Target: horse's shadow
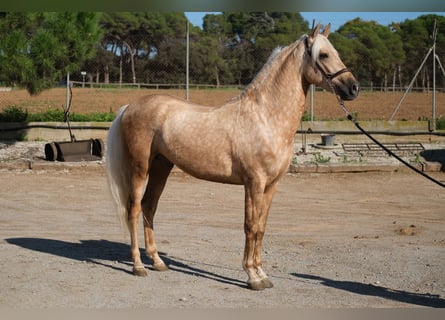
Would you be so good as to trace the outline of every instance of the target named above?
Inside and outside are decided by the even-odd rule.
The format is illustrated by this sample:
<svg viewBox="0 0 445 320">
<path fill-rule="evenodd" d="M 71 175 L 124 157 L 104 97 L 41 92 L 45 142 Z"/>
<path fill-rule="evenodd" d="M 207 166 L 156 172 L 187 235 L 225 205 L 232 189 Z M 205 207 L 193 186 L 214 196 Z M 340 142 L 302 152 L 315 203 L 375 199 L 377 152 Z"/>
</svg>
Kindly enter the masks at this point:
<svg viewBox="0 0 445 320">
<path fill-rule="evenodd" d="M 430 307 L 441 308 L 445 308 L 445 300 L 441 299 L 439 295 L 424 294 L 407 292 L 374 285 L 350 281 L 342 281 L 326 278 L 319 276 L 306 274 L 292 273 L 291 275 L 300 279 L 305 279 L 317 281 L 322 285 L 362 295 L 373 296 L 379 297 L 390 300 L 416 305 Z"/>
<path fill-rule="evenodd" d="M 82 240 L 78 243 L 52 239 L 38 238 L 24 238 L 14 238 L 4 239 L 9 243 L 27 249 L 54 255 L 79 261 L 92 263 L 130 274 L 132 273 L 130 268 L 121 267 L 122 264 L 133 266 L 129 257 L 130 247 L 126 244 L 104 240 Z M 169 256 L 165 253 L 160 252 L 159 254 L 170 270 L 190 275 L 214 280 L 222 283 L 239 286 L 245 288 L 246 286 L 245 282 L 224 276 L 192 266 L 186 262 L 194 263 L 187 260 Z M 141 257 L 144 264 L 148 265 L 151 270 L 152 261 L 141 250 Z"/>
<path fill-rule="evenodd" d="M 9 243 L 27 249 L 54 255 L 83 262 L 84 261 L 113 269 L 127 274 L 131 274 L 131 268 L 127 268 L 120 266 L 124 264 L 128 266 L 133 266 L 129 255 L 130 247 L 126 244 L 104 240 L 82 240 L 78 243 L 59 240 L 39 238 L 10 238 L 5 240 Z M 308 274 L 291 273 L 291 275 L 299 279 L 304 279 L 318 282 L 322 285 L 362 295 L 374 296 L 396 301 L 422 306 L 444 308 L 445 306 L 445 300 L 436 295 L 414 293 L 387 288 L 373 285 L 350 281 L 341 281 Z M 233 278 L 227 277 L 199 268 L 192 266 L 195 262 L 184 259 L 169 256 L 165 253 L 160 253 L 160 255 L 172 271 L 179 272 L 196 277 L 206 278 L 226 284 L 247 288 L 245 282 Z M 152 261 L 145 256 L 145 252 L 141 252 L 141 256 L 144 264 L 151 265 Z M 227 267 L 216 266 L 220 268 L 225 268 Z"/>
</svg>

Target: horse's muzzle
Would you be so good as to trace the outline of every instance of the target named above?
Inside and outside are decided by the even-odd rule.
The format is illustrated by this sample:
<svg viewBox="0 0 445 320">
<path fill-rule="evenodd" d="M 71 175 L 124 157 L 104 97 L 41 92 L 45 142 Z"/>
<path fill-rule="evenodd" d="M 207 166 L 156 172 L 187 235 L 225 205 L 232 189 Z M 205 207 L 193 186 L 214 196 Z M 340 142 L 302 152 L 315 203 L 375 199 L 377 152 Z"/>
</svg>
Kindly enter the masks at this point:
<svg viewBox="0 0 445 320">
<path fill-rule="evenodd" d="M 353 78 L 349 78 L 346 80 L 340 81 L 335 85 L 334 85 L 336 92 L 341 98 L 342 99 L 348 101 L 353 100 L 358 97 L 359 92 L 360 90 L 360 86 L 358 81 Z"/>
</svg>

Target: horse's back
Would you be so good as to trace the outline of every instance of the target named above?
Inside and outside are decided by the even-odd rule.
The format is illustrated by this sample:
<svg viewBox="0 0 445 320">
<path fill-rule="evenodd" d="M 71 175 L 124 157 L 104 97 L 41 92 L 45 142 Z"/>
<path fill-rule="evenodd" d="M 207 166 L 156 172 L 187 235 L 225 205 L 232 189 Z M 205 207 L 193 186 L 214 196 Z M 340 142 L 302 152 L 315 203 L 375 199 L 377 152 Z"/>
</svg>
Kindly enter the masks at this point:
<svg viewBox="0 0 445 320">
<path fill-rule="evenodd" d="M 153 94 L 149 95 L 143 96 L 129 105 L 130 109 L 139 114 L 139 115 L 148 114 L 152 117 L 158 115 L 155 113 L 170 112 L 174 111 L 179 112 L 188 111 L 186 110 L 197 112 L 206 112 L 210 111 L 216 107 L 214 107 L 199 105 L 171 95 L 165 94 Z"/>
</svg>

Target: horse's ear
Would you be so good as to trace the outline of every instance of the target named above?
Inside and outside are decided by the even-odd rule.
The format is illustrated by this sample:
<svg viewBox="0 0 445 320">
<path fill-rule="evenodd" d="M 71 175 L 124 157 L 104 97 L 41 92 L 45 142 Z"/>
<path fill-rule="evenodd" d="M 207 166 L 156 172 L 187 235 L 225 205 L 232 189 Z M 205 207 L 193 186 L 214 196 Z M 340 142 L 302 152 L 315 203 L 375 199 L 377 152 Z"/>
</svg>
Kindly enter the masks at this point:
<svg viewBox="0 0 445 320">
<path fill-rule="evenodd" d="M 324 29 L 322 33 L 323 36 L 328 37 L 328 36 L 330 32 L 331 27 L 331 23 L 329 23 Z"/>
<path fill-rule="evenodd" d="M 320 29 L 320 24 L 319 22 L 315 28 L 314 27 L 310 35 L 311 38 L 315 38 L 318 34 Z"/>
</svg>

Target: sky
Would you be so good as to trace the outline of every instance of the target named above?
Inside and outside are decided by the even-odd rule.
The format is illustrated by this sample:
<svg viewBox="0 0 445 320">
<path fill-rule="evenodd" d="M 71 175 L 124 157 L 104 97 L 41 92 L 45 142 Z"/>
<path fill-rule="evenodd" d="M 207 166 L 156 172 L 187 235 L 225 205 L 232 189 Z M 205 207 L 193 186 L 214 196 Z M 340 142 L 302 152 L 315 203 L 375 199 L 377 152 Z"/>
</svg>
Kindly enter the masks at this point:
<svg viewBox="0 0 445 320">
<path fill-rule="evenodd" d="M 358 17 L 366 21 L 375 21 L 381 25 L 386 26 L 394 22 L 402 22 L 406 19 L 412 20 L 424 14 L 431 14 L 431 13 L 445 16 L 445 12 L 300 12 L 303 18 L 308 21 L 311 27 L 311 25 L 314 18 L 316 23 L 327 24 L 330 22 L 332 26 L 330 30 L 335 31 L 342 25 L 348 21 Z M 202 18 L 208 13 L 213 13 L 211 12 L 185 12 L 185 15 L 194 26 L 202 27 Z"/>
</svg>

